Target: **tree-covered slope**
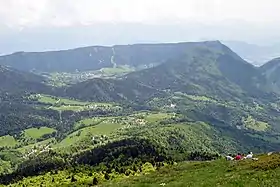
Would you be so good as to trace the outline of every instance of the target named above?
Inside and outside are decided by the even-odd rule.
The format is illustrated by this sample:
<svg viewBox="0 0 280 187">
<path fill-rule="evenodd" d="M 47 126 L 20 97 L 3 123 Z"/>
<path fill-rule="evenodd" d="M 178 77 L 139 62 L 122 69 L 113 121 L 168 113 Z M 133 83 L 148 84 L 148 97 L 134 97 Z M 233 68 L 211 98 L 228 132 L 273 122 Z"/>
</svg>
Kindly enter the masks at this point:
<svg viewBox="0 0 280 187">
<path fill-rule="evenodd" d="M 160 90 L 141 84 L 136 81 L 132 80 L 128 80 L 122 81 L 124 80 L 106 79 L 101 79 L 95 78 L 97 79 L 93 79 L 80 83 L 76 84 L 68 88 L 60 89 L 63 95 L 66 96 L 75 98 L 83 100 L 100 101 L 107 102 L 119 102 L 124 101 L 141 102 L 153 97 L 155 97 L 160 94 L 164 93 Z"/>
<path fill-rule="evenodd" d="M 5 92 L 13 93 L 18 92 L 49 92 L 51 89 L 44 84 L 45 80 L 43 77 L 31 73 L 25 72 L 23 72 L 13 69 L 4 66 L 0 66 L 0 81 L 1 79 L 0 86 L 0 91 Z"/>
<path fill-rule="evenodd" d="M 93 185 L 93 186 L 114 187 L 137 187 L 148 186 L 146 187 L 163 186 L 177 187 L 186 186 L 194 187 L 201 186 L 207 186 L 214 187 L 218 186 L 233 187 L 244 187 L 267 186 L 280 186 L 279 179 L 279 153 L 257 155 L 253 156 L 259 159 L 258 160 L 226 161 L 225 158 L 221 158 L 211 161 L 203 161 L 181 162 L 171 165 L 166 163 L 162 165 L 153 165 L 150 163 L 145 163 L 136 171 L 132 169 L 124 175 L 115 171 L 108 174 L 107 172 L 101 173 L 92 170 L 88 167 L 73 168 L 68 170 L 47 173 L 43 175 L 25 178 L 21 181 L 10 185 L 11 187 L 32 186 L 49 186 L 74 186 L 81 187 Z"/>
<path fill-rule="evenodd" d="M 143 91 L 146 93 L 150 93 L 143 90 L 148 88 L 156 93 L 159 90 L 164 91 L 168 90 L 173 92 L 175 91 L 179 91 L 191 94 L 206 95 L 222 99 L 237 99 L 245 95 L 264 96 L 265 92 L 262 90 L 262 86 L 264 79 L 256 68 L 242 59 L 228 48 L 219 42 L 212 42 L 177 44 L 179 46 L 183 46 L 184 51 L 177 56 L 171 57 L 161 64 L 155 67 L 138 71 L 125 75 L 119 80 L 96 80 L 98 79 L 89 80 L 86 82 L 77 84 L 65 90 L 73 97 L 76 89 L 77 95 L 83 95 L 82 98 L 93 99 L 95 98 L 89 93 L 98 93 L 105 96 L 106 94 L 123 95 L 131 95 L 130 92 L 139 93 Z M 109 84 L 104 86 L 101 92 L 96 90 L 96 86 L 101 82 Z M 111 85 L 115 85 L 117 87 L 124 87 L 119 90 L 105 88 Z M 134 87 L 138 87 L 137 91 Z M 142 97 L 140 93 L 138 97 Z M 106 100 L 106 96 L 102 98 Z M 130 99 L 134 97 L 126 97 Z"/>
<path fill-rule="evenodd" d="M 0 66 L 0 116 L 0 136 L 11 134 L 15 134 L 26 128 L 34 126 L 38 126 L 46 124 L 52 125 L 52 121 L 47 111 L 42 110 L 34 108 L 33 106 L 29 104 L 26 98 L 29 94 L 34 93 L 51 93 L 52 89 L 44 84 L 44 78 L 27 72 L 23 72 L 2 66 Z"/>
<path fill-rule="evenodd" d="M 222 89 L 229 94 L 238 91 L 236 89 L 249 92 L 248 91 L 252 89 L 256 89 L 254 79 L 258 79 L 259 75 L 257 69 L 250 64 L 243 60 L 228 48 L 220 43 L 218 42 L 210 42 L 205 44 L 194 46 L 193 50 L 183 56 L 181 56 L 153 69 L 144 70 L 145 74 L 141 76 L 147 79 L 144 81 L 150 84 L 147 80 L 156 81 L 161 78 L 165 79 L 165 81 L 161 80 L 161 82 L 168 82 L 168 84 L 163 87 L 169 86 L 172 87 L 177 85 L 172 82 L 182 81 L 186 85 L 197 85 L 197 87 L 205 88 L 205 92 L 215 89 L 217 93 L 211 93 L 217 95 Z M 156 87 L 157 82 L 152 82 Z M 157 74 L 162 77 L 157 78 L 156 78 Z M 154 77 L 149 78 L 149 75 L 153 75 Z M 133 74 L 137 74 L 137 72 Z M 180 90 L 180 83 L 179 88 Z"/>
<path fill-rule="evenodd" d="M 279 78 L 280 72 L 280 58 L 276 58 L 268 62 L 259 68 L 260 73 L 266 78 L 266 87 L 279 94 L 280 92 L 280 76 Z"/>
</svg>

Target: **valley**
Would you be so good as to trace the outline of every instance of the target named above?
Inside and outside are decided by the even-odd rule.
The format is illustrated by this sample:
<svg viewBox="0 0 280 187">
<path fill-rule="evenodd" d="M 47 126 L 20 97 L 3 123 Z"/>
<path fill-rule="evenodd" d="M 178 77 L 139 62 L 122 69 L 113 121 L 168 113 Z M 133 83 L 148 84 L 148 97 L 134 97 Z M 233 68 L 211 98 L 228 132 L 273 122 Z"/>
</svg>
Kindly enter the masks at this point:
<svg viewBox="0 0 280 187">
<path fill-rule="evenodd" d="M 206 185 L 244 186 L 248 180 L 245 176 L 252 171 L 256 178 L 256 183 L 260 181 L 259 177 L 266 172 L 255 171 L 251 163 L 241 163 L 234 167 L 220 158 L 226 154 L 251 151 L 258 154 L 270 152 L 278 152 L 280 148 L 280 86 L 277 76 L 279 61 L 276 59 L 260 67 L 255 67 L 244 60 L 229 48 L 218 41 L 209 41 L 205 42 L 191 42 L 172 44 L 142 44 L 105 47 L 91 47 L 55 52 L 29 53 L 17 53 L 0 57 L 0 101 L 0 185 L 21 186 L 86 186 L 90 185 L 113 186 L 157 186 L 164 182 L 168 186 L 181 186 L 189 180 L 189 186 Z M 279 155 L 273 157 L 262 156 L 267 163 L 273 162 L 277 165 Z M 246 167 L 243 177 L 237 174 L 241 167 Z M 279 170 L 278 166 L 265 171 L 275 172 Z M 274 184 L 273 176 L 266 174 L 267 178 Z M 212 174 L 207 175 L 203 169 L 218 177 L 211 179 Z M 235 184 L 229 176 L 240 179 Z M 168 170 L 172 172 L 166 177 Z M 224 176 L 227 180 L 221 181 Z M 184 170 L 195 173 L 190 174 Z"/>
</svg>

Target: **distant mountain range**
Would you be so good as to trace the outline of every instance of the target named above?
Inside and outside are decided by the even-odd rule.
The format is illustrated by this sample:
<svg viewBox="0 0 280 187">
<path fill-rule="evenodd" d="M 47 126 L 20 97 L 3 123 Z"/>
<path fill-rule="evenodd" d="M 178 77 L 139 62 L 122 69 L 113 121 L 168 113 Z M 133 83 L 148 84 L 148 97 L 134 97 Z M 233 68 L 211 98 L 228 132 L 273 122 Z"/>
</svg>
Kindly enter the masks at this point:
<svg viewBox="0 0 280 187">
<path fill-rule="evenodd" d="M 110 79 L 105 80 L 99 79 L 94 79 L 78 84 L 66 89 L 67 94 L 75 95 L 81 99 L 86 98 L 83 92 L 88 94 L 95 93 L 88 98 L 93 100 L 95 95 L 99 101 L 101 98 L 111 100 L 117 97 L 110 94 L 117 94 L 118 98 L 131 98 L 133 95 L 139 99 L 139 95 L 143 91 L 149 95 L 157 94 L 158 91 L 166 90 L 181 91 L 194 94 L 208 94 L 216 96 L 228 98 L 233 96 L 238 97 L 242 94 L 261 95 L 268 92 L 273 92 L 280 93 L 280 88 L 278 85 L 278 66 L 280 63 L 279 59 L 272 60 L 259 68 L 255 67 L 241 58 L 229 48 L 218 41 L 211 41 L 209 42 L 194 42 L 163 44 L 146 44 L 124 45 L 109 47 L 96 46 L 63 51 L 44 52 L 30 53 L 20 52 L 5 56 L 0 57 L 0 64 L 11 68 L 2 67 L 3 71 L 1 75 L 6 77 L 1 78 L 2 88 L 7 87 L 4 80 L 9 76 L 11 77 L 11 84 L 15 85 L 21 83 L 39 86 L 46 79 L 28 72 L 72 72 L 92 70 L 99 70 L 107 67 L 114 68 L 118 66 L 126 65 L 135 68 L 136 71 L 128 74 L 122 77 L 118 80 Z M 124 94 L 127 86 L 128 87 L 135 90 L 128 95 Z M 13 76 L 10 76 L 10 72 L 14 72 Z M 95 94 L 100 94 L 104 96 L 98 96 Z M 25 86 L 31 90 L 35 90 Z M 76 88 L 79 93 L 76 93 Z"/>
<path fill-rule="evenodd" d="M 119 45 L 110 47 L 98 46 L 86 47 L 68 50 L 43 52 L 18 52 L 8 55 L 0 56 L 0 64 L 3 65 L 12 67 L 18 70 L 40 72 L 70 72 L 94 70 L 98 70 L 102 68 L 119 66 L 124 65 L 128 65 L 132 67 L 142 69 L 146 67 L 151 67 L 162 63 L 169 59 L 172 59 L 181 55 L 182 55 L 191 43 L 175 43 L 171 44 L 146 44 L 124 45 Z M 231 41 L 223 41 L 221 42 L 228 46 L 245 60 L 254 65 L 258 66 L 262 65 L 271 60 L 280 56 L 280 45 L 266 46 L 259 46 L 243 42 Z"/>
<path fill-rule="evenodd" d="M 19 52 L 9 55 L 0 57 L 0 64 L 13 67 L 14 68 L 25 71 L 54 72 L 68 72 L 92 70 L 96 70 L 108 67 L 113 67 L 119 65 L 128 65 L 133 67 L 137 67 L 161 64 L 168 59 L 173 58 L 183 53 L 189 45 L 188 43 L 183 43 L 181 44 L 142 44 L 130 45 L 107 47 L 96 46 L 63 51 L 45 52 L 31 53 Z"/>
<path fill-rule="evenodd" d="M 120 64 L 121 63 L 132 66 L 137 66 L 149 64 L 153 64 L 153 67 L 133 72 L 123 76 L 117 80 L 113 79 L 92 79 L 72 86 L 66 89 L 67 95 L 81 99 L 98 100 L 102 100 L 127 99 L 138 100 L 142 97 L 146 99 L 158 94 L 166 90 L 173 92 L 179 91 L 190 94 L 209 95 L 218 99 L 237 99 L 246 96 L 262 98 L 272 97 L 273 93 L 280 93 L 280 87 L 271 82 L 272 80 L 269 69 L 273 69 L 273 67 L 278 67 L 277 59 L 259 68 L 252 65 L 241 58 L 229 48 L 218 41 L 210 42 L 187 43 L 169 44 L 153 44 L 126 46 L 120 46 L 116 47 L 115 63 Z M 108 61 L 108 66 L 112 66 Z M 92 63 L 93 68 L 96 63 Z M 277 70 L 273 71 L 277 74 Z M 99 68 L 102 66 L 95 66 Z"/>
<path fill-rule="evenodd" d="M 234 51 L 238 54 L 244 59 L 250 63 L 254 64 L 256 66 L 260 66 L 271 60 L 280 56 L 280 44 L 278 44 L 263 46 L 253 44 L 249 44 L 245 42 L 233 41 L 224 41 L 221 43 L 223 43 L 228 46 Z"/>
<path fill-rule="evenodd" d="M 109 47 L 97 46 L 73 49 L 71 50 L 58 51 L 42 52 L 18 52 L 13 54 L 0 57 L 0 64 L 18 69 L 19 70 L 41 72 L 69 72 L 93 70 L 98 70 L 102 68 L 126 65 L 137 68 L 142 68 L 155 66 L 164 62 L 170 59 L 173 59 L 183 55 L 194 46 L 198 45 L 200 43 L 173 43 L 169 44 L 145 44 L 125 45 L 121 45 Z"/>
</svg>

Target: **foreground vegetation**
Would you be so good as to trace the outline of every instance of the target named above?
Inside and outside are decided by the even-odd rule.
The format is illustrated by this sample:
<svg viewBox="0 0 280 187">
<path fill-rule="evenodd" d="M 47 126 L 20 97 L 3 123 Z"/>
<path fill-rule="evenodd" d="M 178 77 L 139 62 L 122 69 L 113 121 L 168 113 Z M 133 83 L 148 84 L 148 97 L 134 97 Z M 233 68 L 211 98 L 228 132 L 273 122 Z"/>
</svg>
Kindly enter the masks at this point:
<svg viewBox="0 0 280 187">
<path fill-rule="evenodd" d="M 162 168 L 157 171 L 150 174 L 138 177 L 132 177 L 127 179 L 105 183 L 101 186 L 125 186 L 129 187 L 152 186 L 168 186 L 172 187 L 187 186 L 193 187 L 200 186 L 218 186 L 233 187 L 240 186 L 238 187 L 275 186 L 280 186 L 279 173 L 280 169 L 279 165 L 280 161 L 280 154 L 276 154 L 269 156 L 264 155 L 260 156 L 258 161 L 249 160 L 237 162 L 228 162 L 223 159 L 209 162 L 186 162 L 178 163 L 178 165 L 172 166 L 167 166 Z"/>
<path fill-rule="evenodd" d="M 20 186 L 84 186 L 95 185 L 107 187 L 114 186 L 124 187 L 161 186 L 168 186 L 172 187 L 187 186 L 193 187 L 200 186 L 208 186 L 243 187 L 268 186 L 280 186 L 280 169 L 279 165 L 280 161 L 280 154 L 275 153 L 271 155 L 256 155 L 260 159 L 257 161 L 250 160 L 238 161 L 227 161 L 223 158 L 212 161 L 203 161 L 183 162 L 153 166 L 152 164 L 148 163 L 143 164 L 136 170 L 127 170 L 127 172 L 122 174 L 115 170 L 110 173 L 104 172 L 98 172 L 90 167 L 81 167 L 67 170 L 51 172 L 39 176 L 26 178 L 23 180 L 9 186 L 15 187 Z"/>
</svg>

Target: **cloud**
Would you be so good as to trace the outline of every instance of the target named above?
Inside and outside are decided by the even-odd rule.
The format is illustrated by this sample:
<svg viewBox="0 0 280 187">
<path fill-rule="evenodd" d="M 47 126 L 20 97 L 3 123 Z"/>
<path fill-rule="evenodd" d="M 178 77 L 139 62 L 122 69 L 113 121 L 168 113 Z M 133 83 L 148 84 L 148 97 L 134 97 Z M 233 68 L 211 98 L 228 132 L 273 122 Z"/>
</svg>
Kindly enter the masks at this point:
<svg viewBox="0 0 280 187">
<path fill-rule="evenodd" d="M 192 0 L 0 0 L 0 22 L 11 27 L 42 26 L 65 26 L 79 24 L 91 24 L 97 22 L 133 22 L 156 23 L 160 23 L 176 21 L 198 21 L 206 23 L 212 22 L 216 22 L 228 19 L 238 19 L 250 21 L 250 22 L 265 23 L 280 21 L 280 2 L 276 0 Z"/>
</svg>

